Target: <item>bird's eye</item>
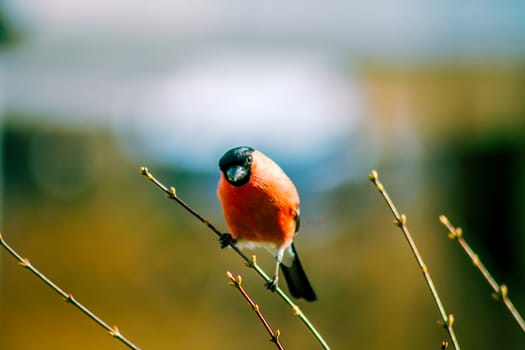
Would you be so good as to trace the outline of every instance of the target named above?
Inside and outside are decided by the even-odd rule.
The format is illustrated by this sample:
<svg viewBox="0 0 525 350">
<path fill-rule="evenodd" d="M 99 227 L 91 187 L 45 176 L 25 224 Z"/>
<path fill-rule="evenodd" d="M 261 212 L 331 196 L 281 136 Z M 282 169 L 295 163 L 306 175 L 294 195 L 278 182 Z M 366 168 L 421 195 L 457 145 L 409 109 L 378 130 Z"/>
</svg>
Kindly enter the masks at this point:
<svg viewBox="0 0 525 350">
<path fill-rule="evenodd" d="M 247 164 L 251 164 L 253 162 L 253 158 L 252 155 L 248 155 L 246 158 L 246 160 Z"/>
</svg>

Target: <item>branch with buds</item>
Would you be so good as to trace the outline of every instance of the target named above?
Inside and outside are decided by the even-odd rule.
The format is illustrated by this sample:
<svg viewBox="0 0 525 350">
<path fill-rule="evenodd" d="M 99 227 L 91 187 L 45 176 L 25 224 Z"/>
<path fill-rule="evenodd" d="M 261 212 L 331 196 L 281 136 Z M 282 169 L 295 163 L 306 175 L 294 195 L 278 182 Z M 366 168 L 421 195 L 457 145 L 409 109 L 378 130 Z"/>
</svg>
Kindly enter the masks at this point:
<svg viewBox="0 0 525 350">
<path fill-rule="evenodd" d="M 27 269 L 62 297 L 67 302 L 72 305 L 83 313 L 108 332 L 109 335 L 115 338 L 131 349 L 138 350 L 139 348 L 126 338 L 119 330 L 117 326 L 111 327 L 105 322 L 86 307 L 75 299 L 71 293 L 68 293 L 63 290 L 32 265 L 28 258 L 24 258 L 13 249 L 3 238 L 2 234 L 0 232 L 0 245 L 5 248 L 6 251 L 16 259 L 21 266 Z"/>
<path fill-rule="evenodd" d="M 228 271 L 227 276 L 230 280 L 230 285 L 236 288 L 252 308 L 269 334 L 270 334 L 270 341 L 274 343 L 278 349 L 283 350 L 284 348 L 280 342 L 280 330 L 273 331 L 269 323 L 264 316 L 258 304 L 256 304 L 242 285 L 242 277 L 238 274 L 235 278 L 232 273 Z"/>
<path fill-rule="evenodd" d="M 149 171 L 147 167 L 141 166 L 139 172 L 143 175 L 167 195 L 168 198 L 175 201 L 193 216 L 202 223 L 216 235 L 220 240 L 224 237 L 224 233 L 218 230 L 213 224 L 191 207 L 178 196 L 175 188 L 173 187 L 168 188 L 153 176 Z M 293 311 L 293 312 L 305 325 L 319 343 L 323 349 L 329 349 L 328 345 L 319 332 L 302 311 L 281 288 L 277 286 L 275 293 L 280 296 Z M 233 241 L 228 241 L 228 245 L 246 262 L 247 266 L 255 270 L 260 277 L 267 283 L 271 282 L 271 278 L 268 275 L 256 262 L 255 255 L 251 258 L 247 257 Z M 223 244 L 222 240 L 221 245 Z"/>
<path fill-rule="evenodd" d="M 514 318 L 521 329 L 524 334 L 525 332 L 525 322 L 513 304 L 508 296 L 508 287 L 504 284 L 498 284 L 481 261 L 476 253 L 472 249 L 468 243 L 463 239 L 463 232 L 461 228 L 453 226 L 445 215 L 441 215 L 440 218 L 441 223 L 450 231 L 448 235 L 451 240 L 456 240 L 478 269 L 490 285 L 493 291 L 492 295 L 494 299 L 503 302 L 503 303 Z"/>
<path fill-rule="evenodd" d="M 453 328 L 454 316 L 446 312 L 440 297 L 436 289 L 426 265 L 407 227 L 407 218 L 405 214 L 400 214 L 398 210 L 382 184 L 379 180 L 377 171 L 374 170 L 370 173 L 369 178 L 383 198 L 390 209 L 394 217 L 394 224 L 400 228 L 403 233 L 422 272 L 426 283 L 430 291 L 441 316 L 441 320 L 440 322 L 446 330 L 455 349 L 460 350 L 460 347 Z"/>
</svg>

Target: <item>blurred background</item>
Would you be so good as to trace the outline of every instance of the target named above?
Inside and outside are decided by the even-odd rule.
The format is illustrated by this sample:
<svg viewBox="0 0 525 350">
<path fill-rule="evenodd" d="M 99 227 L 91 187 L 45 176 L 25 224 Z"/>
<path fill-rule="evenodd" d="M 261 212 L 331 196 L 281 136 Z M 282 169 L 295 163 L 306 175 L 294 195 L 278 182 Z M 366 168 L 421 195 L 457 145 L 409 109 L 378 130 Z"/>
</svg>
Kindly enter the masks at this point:
<svg viewBox="0 0 525 350">
<path fill-rule="evenodd" d="M 297 245 L 320 300 L 313 304 L 298 302 L 333 348 L 386 349 L 437 349 L 447 334 L 435 324 L 439 315 L 413 257 L 384 202 L 366 177 L 373 167 L 404 214 L 448 311 L 455 314 L 457 338 L 465 349 L 524 349 L 525 338 L 504 307 L 490 298 L 491 289 L 437 220 L 442 213 L 462 228 L 467 239 L 499 282 L 506 283 L 516 307 L 525 313 L 525 4 L 520 1 L 405 1 L 397 2 L 299 1 L 246 3 L 242 1 L 2 0 L 0 8 L 0 229 L 7 241 L 57 283 L 143 349 L 267 349 L 272 347 L 262 326 L 240 295 L 227 285 L 226 270 L 243 275 L 245 287 L 260 305 L 273 327 L 281 329 L 283 346 L 292 349 L 317 349 L 317 343 L 283 303 L 264 289 L 262 281 L 231 251 L 220 251 L 216 237 L 139 174 L 139 166 L 146 165 L 164 184 L 176 186 L 179 195 L 223 230 L 225 226 L 215 191 L 219 175 L 217 161 L 226 149 L 241 144 L 252 145 L 274 158 L 296 183 L 302 199 L 302 223 Z M 124 347 L 26 271 L 4 252 L 0 253 L 0 349 L 116 349 Z M 257 250 L 258 261 L 269 269 L 273 257 Z"/>
</svg>

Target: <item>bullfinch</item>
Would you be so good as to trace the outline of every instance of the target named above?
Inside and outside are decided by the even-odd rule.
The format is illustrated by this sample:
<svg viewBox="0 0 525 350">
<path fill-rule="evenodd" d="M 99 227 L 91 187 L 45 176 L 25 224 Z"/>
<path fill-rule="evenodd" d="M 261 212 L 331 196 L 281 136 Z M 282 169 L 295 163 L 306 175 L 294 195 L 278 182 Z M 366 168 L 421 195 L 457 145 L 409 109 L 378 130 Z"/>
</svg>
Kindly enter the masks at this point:
<svg viewBox="0 0 525 350">
<path fill-rule="evenodd" d="M 275 256 L 276 265 L 273 277 L 266 285 L 268 289 L 275 291 L 278 284 L 279 268 L 280 267 L 291 294 L 296 298 L 303 298 L 308 301 L 316 301 L 316 295 L 305 273 L 300 261 L 293 241 L 299 228 L 300 217 L 299 196 L 294 184 L 279 166 L 262 152 L 246 146 L 241 146 L 230 149 L 220 158 L 219 165 L 221 175 L 218 186 L 218 196 L 221 203 L 225 219 L 230 232 L 220 237 L 223 248 L 234 241 L 241 248 L 245 247 L 250 248 L 261 247 L 265 248 Z"/>
</svg>

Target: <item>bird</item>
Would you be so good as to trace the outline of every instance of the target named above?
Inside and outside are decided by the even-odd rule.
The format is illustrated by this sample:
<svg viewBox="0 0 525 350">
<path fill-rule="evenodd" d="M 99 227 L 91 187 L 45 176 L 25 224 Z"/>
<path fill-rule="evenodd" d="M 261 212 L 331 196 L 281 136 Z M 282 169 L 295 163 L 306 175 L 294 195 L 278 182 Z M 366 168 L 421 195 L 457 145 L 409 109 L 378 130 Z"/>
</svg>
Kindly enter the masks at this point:
<svg viewBox="0 0 525 350">
<path fill-rule="evenodd" d="M 271 159 L 260 151 L 248 146 L 239 146 L 230 149 L 223 154 L 219 161 L 219 168 L 221 172 L 217 193 L 229 231 L 220 237 L 222 248 L 235 243 L 239 248 L 246 248 L 253 249 L 261 246 L 274 255 L 276 264 L 273 277 L 265 284 L 268 289 L 275 291 L 278 285 L 280 267 L 291 295 L 295 298 L 302 298 L 308 301 L 315 301 L 317 297 L 299 259 L 298 253 L 294 243 L 300 224 L 300 200 L 298 192 L 294 184 L 282 169 Z"/>
</svg>

